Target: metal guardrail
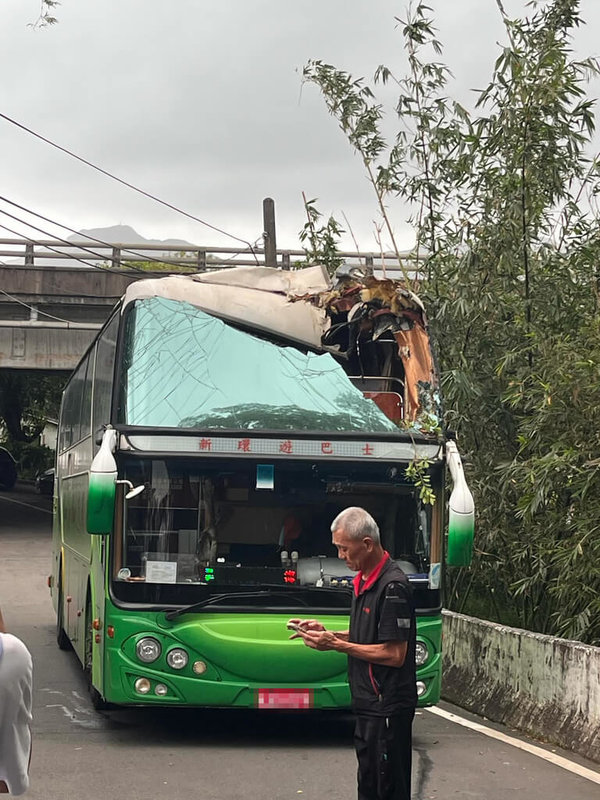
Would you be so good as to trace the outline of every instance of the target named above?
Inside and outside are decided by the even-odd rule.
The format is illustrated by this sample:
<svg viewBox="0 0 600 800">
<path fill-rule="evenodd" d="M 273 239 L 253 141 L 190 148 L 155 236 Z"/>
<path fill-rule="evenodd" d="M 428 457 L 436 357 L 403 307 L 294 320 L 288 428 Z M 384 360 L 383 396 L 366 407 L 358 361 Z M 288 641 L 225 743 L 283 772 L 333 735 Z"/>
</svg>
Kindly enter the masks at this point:
<svg viewBox="0 0 600 800">
<path fill-rule="evenodd" d="M 193 273 L 237 266 L 275 266 L 284 270 L 306 264 L 304 250 L 270 249 L 257 248 L 193 247 L 189 245 L 109 243 L 83 239 L 73 240 L 1 238 L 0 243 L 0 368 L 59 370 L 73 370 L 96 331 L 106 320 L 111 309 L 130 283 L 142 278 L 163 277 L 174 272 Z M 347 272 L 355 266 L 378 277 L 403 278 L 403 273 L 394 255 L 364 252 L 341 252 Z M 422 273 L 421 259 L 410 252 L 403 257 L 403 270 L 412 278 Z"/>
<path fill-rule="evenodd" d="M 152 262 L 173 266 L 193 272 L 238 266 L 265 266 L 265 252 L 264 248 L 205 247 L 182 245 L 119 243 L 112 244 L 83 239 L 69 242 L 49 239 L 31 240 L 0 238 L 0 266 L 9 266 L 13 268 L 68 268 L 79 269 L 83 266 L 104 268 L 115 271 L 126 271 L 130 268 L 137 269 L 141 263 L 148 272 L 152 272 Z M 385 253 L 343 251 L 338 254 L 349 268 L 361 268 L 368 272 L 399 277 L 402 271 L 395 254 Z M 284 269 L 290 269 L 305 262 L 306 255 L 303 250 L 277 249 L 275 266 Z M 401 254 L 404 269 L 410 274 L 416 274 L 425 257 L 411 252 Z"/>
</svg>

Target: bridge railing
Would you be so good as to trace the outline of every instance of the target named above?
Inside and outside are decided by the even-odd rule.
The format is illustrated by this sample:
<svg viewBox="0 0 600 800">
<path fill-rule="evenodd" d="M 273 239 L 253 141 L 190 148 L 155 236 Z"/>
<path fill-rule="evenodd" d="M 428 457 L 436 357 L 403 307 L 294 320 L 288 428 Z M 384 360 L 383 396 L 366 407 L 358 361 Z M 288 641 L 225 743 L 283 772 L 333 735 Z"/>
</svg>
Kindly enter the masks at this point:
<svg viewBox="0 0 600 800">
<path fill-rule="evenodd" d="M 112 244 L 90 239 L 65 240 L 51 239 L 0 239 L 0 368 L 54 370 L 73 370 L 97 331 L 109 316 L 111 309 L 132 282 L 147 277 L 161 277 L 174 272 L 190 273 L 241 266 L 275 266 L 288 270 L 307 263 L 304 250 L 279 249 L 270 251 L 266 265 L 264 248 L 198 247 L 188 245 L 129 243 Z M 388 253 L 341 252 L 346 270 L 355 267 L 379 277 L 402 278 L 403 272 L 396 257 Z M 412 277 L 420 272 L 421 258 L 408 252 L 402 259 L 403 270 Z"/>
<path fill-rule="evenodd" d="M 113 244 L 87 239 L 69 241 L 48 239 L 31 240 L 0 238 L 0 266 L 35 268 L 51 267 L 80 268 L 84 266 L 119 271 L 135 271 L 141 268 L 149 272 L 166 272 L 169 266 L 176 266 L 178 270 L 193 272 L 240 266 L 266 266 L 264 248 L 206 247 L 188 245 L 125 243 Z M 396 254 L 341 250 L 338 254 L 349 268 L 356 267 L 372 273 L 397 278 L 402 276 L 402 268 L 410 275 L 416 274 L 425 257 L 411 252 L 401 253 L 401 269 Z M 277 249 L 274 266 L 287 270 L 306 263 L 306 254 L 303 250 Z"/>
</svg>

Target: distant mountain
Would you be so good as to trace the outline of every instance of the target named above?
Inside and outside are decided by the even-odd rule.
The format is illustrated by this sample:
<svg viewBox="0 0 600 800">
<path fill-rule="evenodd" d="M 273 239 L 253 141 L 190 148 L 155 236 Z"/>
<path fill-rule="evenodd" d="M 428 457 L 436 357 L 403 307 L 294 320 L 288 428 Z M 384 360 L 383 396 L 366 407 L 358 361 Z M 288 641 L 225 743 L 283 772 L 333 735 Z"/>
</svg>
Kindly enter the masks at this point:
<svg viewBox="0 0 600 800">
<path fill-rule="evenodd" d="M 95 239 L 112 244 L 161 245 L 165 246 L 165 252 L 169 252 L 169 247 L 174 246 L 188 246 L 191 248 L 196 246 L 184 240 L 176 239 L 155 240 L 157 239 L 146 239 L 135 231 L 131 226 L 125 225 L 116 225 L 108 227 L 95 229 L 83 229 L 77 234 L 72 235 L 67 239 L 70 241 L 80 241 L 86 239 Z"/>
<path fill-rule="evenodd" d="M 130 252 L 122 252 L 122 261 L 134 255 L 152 261 L 173 255 L 173 247 L 185 247 L 191 250 L 197 246 L 184 240 L 176 239 L 159 240 L 146 238 L 137 233 L 130 225 L 115 225 L 102 228 L 84 229 L 77 233 L 71 235 L 63 241 L 82 243 L 82 247 L 71 247 L 59 241 L 52 247 L 37 247 L 35 251 L 35 266 L 76 267 L 91 265 L 102 265 L 111 261 L 111 250 L 105 247 L 101 247 L 99 243 L 118 246 L 128 244 Z M 22 265 L 24 262 L 22 258 L 7 260 L 6 265 Z M 164 248 L 160 250 L 145 250 L 143 245 L 158 245 Z M 217 257 L 209 256 L 207 260 L 211 262 L 219 261 Z M 62 253 L 68 253 L 71 258 L 61 258 Z"/>
<path fill-rule="evenodd" d="M 51 251 L 45 248 L 41 248 L 36 251 L 35 264 L 46 266 L 76 267 L 88 265 L 102 265 L 111 262 L 111 250 L 100 246 L 100 243 L 118 246 L 129 245 L 129 251 L 122 252 L 122 260 L 127 262 L 128 256 L 146 258 L 150 261 L 168 257 L 173 255 L 173 247 L 187 247 L 192 249 L 196 246 L 182 239 L 147 239 L 136 232 L 130 225 L 115 225 L 109 227 L 85 229 L 69 236 L 67 241 L 72 242 L 83 243 L 81 248 L 58 245 L 54 248 L 54 252 L 68 252 L 71 258 L 67 259 L 45 258 L 45 253 Z M 145 250 L 144 245 L 158 245 L 165 248 L 161 250 Z M 96 252 L 99 258 L 93 257 Z"/>
</svg>

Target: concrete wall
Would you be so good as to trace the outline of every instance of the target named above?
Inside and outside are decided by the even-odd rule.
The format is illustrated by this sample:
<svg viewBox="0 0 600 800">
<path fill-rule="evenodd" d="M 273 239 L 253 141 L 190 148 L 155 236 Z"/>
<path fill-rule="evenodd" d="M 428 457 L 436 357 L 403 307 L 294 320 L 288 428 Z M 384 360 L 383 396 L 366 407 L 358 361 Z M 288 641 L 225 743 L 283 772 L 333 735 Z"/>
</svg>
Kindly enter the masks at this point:
<svg viewBox="0 0 600 800">
<path fill-rule="evenodd" d="M 118 272 L 110 270 L 62 267 L 48 267 L 13 266 L 1 268 L 3 290 L 10 294 L 21 297 L 28 296 L 40 303 L 58 296 L 76 298 L 82 303 L 103 298 L 112 298 L 112 305 L 122 296 L 130 282 L 140 279 L 140 274 L 129 271 Z M 141 277 L 155 277 L 156 273 L 142 273 Z"/>
<path fill-rule="evenodd" d="M 0 368 L 12 369 L 72 371 L 101 327 L 99 324 L 85 327 L 53 327 L 40 323 L 32 323 L 30 327 L 0 327 Z"/>
<path fill-rule="evenodd" d="M 445 611 L 442 697 L 451 702 L 494 721 L 502 723 L 600 762 L 600 648 L 529 632 Z"/>
</svg>

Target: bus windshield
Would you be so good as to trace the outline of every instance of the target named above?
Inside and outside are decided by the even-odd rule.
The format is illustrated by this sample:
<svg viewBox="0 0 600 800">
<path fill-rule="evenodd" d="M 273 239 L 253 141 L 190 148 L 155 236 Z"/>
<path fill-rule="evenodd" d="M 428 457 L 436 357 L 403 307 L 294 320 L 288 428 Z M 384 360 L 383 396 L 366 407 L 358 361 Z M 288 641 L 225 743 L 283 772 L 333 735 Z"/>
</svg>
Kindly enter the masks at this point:
<svg viewBox="0 0 600 800">
<path fill-rule="evenodd" d="M 283 431 L 329 431 L 398 432 L 397 426 L 355 387 L 332 355 L 309 352 L 292 346 L 283 346 L 238 329 L 188 303 L 154 297 L 137 301 L 127 317 L 120 403 L 120 422 L 130 426 Z"/>
<path fill-rule="evenodd" d="M 243 587 L 279 586 L 283 589 L 349 587 L 353 577 L 331 543 L 330 523 L 342 509 L 355 504 L 368 509 L 380 526 L 383 546 L 409 576 L 425 578 L 429 568 L 431 509 L 419 504 L 413 487 L 403 479 L 401 470 L 391 464 L 324 463 L 307 460 L 284 459 L 268 465 L 251 460 L 211 458 L 201 463 L 180 458 L 127 458 L 124 463 L 126 478 L 136 485 L 145 484 L 145 491 L 126 502 L 122 531 L 117 540 L 113 570 L 115 595 L 121 599 L 190 602 L 202 598 L 201 586 L 220 592 Z M 265 467 L 271 478 L 265 483 Z"/>
</svg>

